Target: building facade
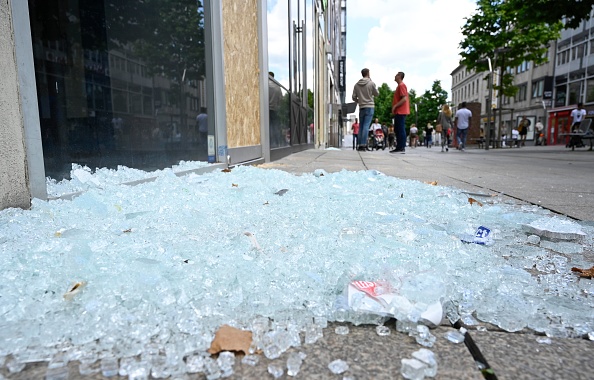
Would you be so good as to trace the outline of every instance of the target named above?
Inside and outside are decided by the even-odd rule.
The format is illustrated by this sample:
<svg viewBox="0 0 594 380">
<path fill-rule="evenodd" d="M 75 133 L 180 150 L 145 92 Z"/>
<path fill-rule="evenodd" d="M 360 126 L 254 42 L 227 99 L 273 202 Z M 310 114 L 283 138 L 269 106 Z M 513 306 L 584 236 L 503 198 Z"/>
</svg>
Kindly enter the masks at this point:
<svg viewBox="0 0 594 380">
<path fill-rule="evenodd" d="M 342 127 L 343 119 L 342 106 L 345 98 L 346 58 L 346 0 L 315 0 L 314 30 L 314 65 L 315 69 L 314 78 L 314 88 L 315 110 L 314 125 L 316 132 L 316 146 L 321 148 L 330 147 L 340 147 L 342 140 Z"/>
<path fill-rule="evenodd" d="M 228 164 L 263 162 L 314 146 L 313 110 L 307 106 L 307 63 L 306 34 L 314 35 L 305 24 L 306 10 L 315 15 L 313 19 L 335 17 L 333 10 L 340 9 L 340 2 L 289 0 L 290 11 L 296 3 L 303 13 L 288 13 L 287 41 L 294 53 L 286 63 L 286 70 L 295 80 L 283 88 L 275 114 L 271 113 L 271 80 L 269 73 L 267 1 L 261 0 L 232 1 L 228 0 L 142 2 L 39 0 L 24 1 L 8 0 L 0 4 L 0 64 L 3 74 L 0 78 L 0 144 L 5 147 L 0 165 L 0 207 L 29 207 L 31 197 L 46 199 L 46 176 L 59 181 L 69 176 L 73 163 L 95 168 L 125 166 L 149 171 L 172 166 L 181 160 L 218 162 Z M 315 89 L 320 104 L 325 106 L 318 121 L 321 126 L 330 126 L 334 107 L 328 106 L 334 72 L 328 74 L 327 65 L 321 65 L 324 71 Z M 327 45 L 340 47 L 340 33 L 335 33 L 333 19 L 332 28 L 323 28 L 324 50 Z M 330 61 L 324 53 L 325 64 Z"/>
<path fill-rule="evenodd" d="M 452 101 L 455 110 L 462 101 L 469 103 L 477 102 L 481 104 L 480 112 L 481 128 L 485 131 L 489 125 L 491 129 L 490 138 L 498 141 L 504 136 L 511 137 L 511 130 L 525 117 L 532 122 L 526 140 L 531 141 L 536 139 L 534 125 L 539 122 L 546 126 L 547 111 L 552 105 L 552 75 L 554 68 L 552 61 L 554 53 L 554 46 L 548 50 L 549 62 L 541 65 L 535 65 L 531 62 L 524 62 L 516 67 L 508 67 L 507 72 L 515 76 L 515 84 L 519 88 L 515 97 L 499 96 L 498 92 L 489 86 L 489 72 L 476 72 L 460 65 L 451 73 L 452 79 Z M 499 75 L 494 71 L 493 76 L 493 83 L 499 83 Z M 489 124 L 488 115 L 489 98 L 491 109 L 491 117 Z"/>
<path fill-rule="evenodd" d="M 547 127 L 547 139 L 549 144 L 567 144 L 567 138 L 558 134 L 569 131 L 570 115 L 571 111 L 576 108 L 578 103 L 583 103 L 588 118 L 594 118 L 594 11 L 588 20 L 583 20 L 578 28 L 562 30 L 561 37 L 556 43 L 556 48 L 553 60 L 555 64 L 554 75 L 554 94 L 552 106 L 549 110 L 549 121 Z"/>
<path fill-rule="evenodd" d="M 534 126 L 538 121 L 545 126 L 544 132 L 547 144 L 567 144 L 567 137 L 559 135 L 569 131 L 571 111 L 576 108 L 578 103 L 583 103 L 588 118 L 594 118 L 594 12 L 585 20 L 576 29 L 564 29 L 559 40 L 550 42 L 548 52 L 548 62 L 538 66 L 531 62 L 524 62 L 517 67 L 508 67 L 507 71 L 515 76 L 514 82 L 518 88 L 516 96 L 512 98 L 503 96 L 499 98 L 496 91 L 492 92 L 491 138 L 500 139 L 503 134 L 509 136 L 510 131 L 524 117 L 531 121 L 531 127 L 527 137 L 528 141 L 536 139 Z M 476 73 L 468 70 L 463 66 L 459 66 L 452 73 L 452 101 L 455 106 L 463 101 L 471 102 L 476 101 L 481 102 L 481 120 L 484 129 L 487 125 L 487 105 L 489 97 L 488 72 Z M 499 80 L 494 73 L 494 83 Z"/>
</svg>

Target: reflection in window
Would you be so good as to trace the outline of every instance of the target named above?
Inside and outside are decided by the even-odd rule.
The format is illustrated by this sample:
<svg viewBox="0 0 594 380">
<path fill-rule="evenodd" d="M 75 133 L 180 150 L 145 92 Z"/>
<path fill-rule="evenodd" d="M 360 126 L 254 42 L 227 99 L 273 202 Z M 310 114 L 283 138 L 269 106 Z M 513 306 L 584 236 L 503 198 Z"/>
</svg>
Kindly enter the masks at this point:
<svg viewBox="0 0 594 380">
<path fill-rule="evenodd" d="M 586 102 L 589 103 L 594 102 L 594 79 L 589 79 L 587 82 L 587 89 Z"/>
<path fill-rule="evenodd" d="M 532 89 L 533 91 L 532 96 L 533 98 L 542 97 L 544 88 L 544 79 L 538 81 L 536 81 L 532 83 Z"/>
<path fill-rule="evenodd" d="M 581 82 L 574 82 L 569 84 L 569 104 L 576 104 L 581 101 L 580 100 L 580 96 Z"/>
<path fill-rule="evenodd" d="M 29 7 L 44 158 L 47 175 L 57 179 L 68 177 L 72 162 L 96 168 L 122 165 L 148 170 L 153 170 L 170 166 L 182 160 L 207 160 L 206 140 L 199 138 L 196 121 L 200 107 L 206 108 L 206 83 L 204 27 L 204 16 L 202 1 L 190 0 L 164 0 L 157 2 L 102 0 L 91 1 L 73 0 L 29 0 Z"/>
<path fill-rule="evenodd" d="M 567 93 L 566 85 L 561 85 L 556 87 L 555 94 L 556 92 L 555 99 L 555 106 L 558 107 L 564 106 L 566 105 L 566 101 Z"/>
</svg>

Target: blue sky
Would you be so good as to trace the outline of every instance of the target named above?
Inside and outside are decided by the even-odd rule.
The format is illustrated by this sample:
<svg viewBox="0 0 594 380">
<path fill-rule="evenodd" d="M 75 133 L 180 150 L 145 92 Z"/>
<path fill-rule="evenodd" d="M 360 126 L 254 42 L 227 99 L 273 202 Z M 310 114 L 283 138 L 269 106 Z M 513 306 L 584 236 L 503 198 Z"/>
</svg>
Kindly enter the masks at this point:
<svg viewBox="0 0 594 380">
<path fill-rule="evenodd" d="M 405 82 L 409 89 L 415 89 L 419 95 L 430 89 L 435 80 L 440 80 L 443 88 L 450 94 L 451 90 L 451 80 L 450 73 L 458 66 L 460 50 L 458 46 L 462 38 L 461 30 L 465 17 L 469 17 L 476 9 L 476 0 L 420 0 L 412 1 L 390 0 L 347 0 L 347 54 L 346 69 L 347 101 L 349 101 L 353 86 L 361 78 L 360 71 L 364 66 L 370 69 L 371 77 L 378 86 L 386 82 L 393 90 L 395 87 L 394 76 L 397 71 L 405 72 Z M 275 72 L 275 78 L 284 84 L 288 83 L 287 5 L 288 1 L 268 0 L 268 31 L 269 65 L 271 70 Z M 302 18 L 311 27 L 312 21 L 311 8 L 304 14 L 302 9 Z M 312 49 L 311 28 L 307 38 L 308 47 Z"/>
<path fill-rule="evenodd" d="M 472 0 L 418 0 L 414 1 L 376 0 L 347 0 L 347 89 L 349 98 L 355 83 L 361 77 L 360 71 L 364 66 L 370 69 L 371 77 L 378 86 L 386 82 L 393 90 L 395 87 L 394 76 L 397 71 L 405 72 L 405 82 L 409 89 L 415 89 L 418 95 L 430 89 L 435 80 L 440 80 L 443 88 L 450 94 L 451 90 L 451 72 L 458 66 L 460 50 L 458 46 L 462 38 L 461 29 L 465 22 L 464 18 L 469 16 L 476 10 L 476 2 Z"/>
</svg>

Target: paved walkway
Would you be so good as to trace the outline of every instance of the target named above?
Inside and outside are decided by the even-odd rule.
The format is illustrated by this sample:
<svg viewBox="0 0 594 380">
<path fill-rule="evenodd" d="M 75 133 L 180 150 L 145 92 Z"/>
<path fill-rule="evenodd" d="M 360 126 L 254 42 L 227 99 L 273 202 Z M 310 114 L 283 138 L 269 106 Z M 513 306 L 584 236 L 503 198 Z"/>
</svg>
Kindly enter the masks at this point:
<svg viewBox="0 0 594 380">
<path fill-rule="evenodd" d="M 319 168 L 332 172 L 343 170 L 359 170 L 374 169 L 395 177 L 430 182 L 437 181 L 439 185 L 451 186 L 473 192 L 492 193 L 501 193 L 519 201 L 538 205 L 579 220 L 594 220 L 594 152 L 583 149 L 572 151 L 561 146 L 528 147 L 482 150 L 471 146 L 464 153 L 453 148 L 446 153 L 435 147 L 429 149 L 424 147 L 408 148 L 405 154 L 391 154 L 386 150 L 360 152 L 350 149 L 335 150 L 333 149 L 321 150 L 314 149 L 297 153 L 263 166 L 273 167 L 295 173 L 311 172 Z"/>
<path fill-rule="evenodd" d="M 572 151 L 562 146 L 528 146 L 519 148 L 491 149 L 487 150 L 470 147 L 464 152 L 453 149 L 442 153 L 440 148 L 407 148 L 406 154 L 390 154 L 387 149 L 383 151 L 361 152 L 350 149 L 307 150 L 265 165 L 294 173 L 302 173 L 320 169 L 332 172 L 343 170 L 363 170 L 374 169 L 395 177 L 430 182 L 437 181 L 439 185 L 456 187 L 471 192 L 487 194 L 500 193 L 519 203 L 535 204 L 578 220 L 594 221 L 594 152 L 583 149 Z M 553 339 L 550 345 L 537 342 L 538 336 L 530 332 L 510 333 L 488 326 L 489 330 L 485 332 L 471 330 L 470 335 L 483 357 L 493 370 L 497 379 L 594 379 L 594 342 L 580 339 Z M 437 374 L 437 379 L 461 379 L 482 378 L 469 351 L 459 349 L 464 346 L 438 346 L 434 350 L 441 366 Z M 393 361 L 397 361 L 419 347 L 412 342 L 406 344 L 408 337 L 398 334 L 398 345 L 394 345 Z M 402 378 L 391 367 L 379 375 L 366 373 L 357 374 L 357 379 L 384 378 Z M 366 332 L 370 344 L 375 338 L 371 327 L 356 327 Z M 385 347 L 379 346 L 374 351 L 373 358 L 383 359 Z M 373 367 L 374 359 L 367 361 Z M 445 331 L 451 327 L 441 326 Z"/>
</svg>

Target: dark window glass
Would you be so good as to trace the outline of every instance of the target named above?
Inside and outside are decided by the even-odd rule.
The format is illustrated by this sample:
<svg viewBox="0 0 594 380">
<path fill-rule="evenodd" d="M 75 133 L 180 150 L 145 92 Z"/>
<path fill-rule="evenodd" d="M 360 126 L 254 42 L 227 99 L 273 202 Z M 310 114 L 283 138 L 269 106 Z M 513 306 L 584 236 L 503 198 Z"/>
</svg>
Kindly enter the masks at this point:
<svg viewBox="0 0 594 380">
<path fill-rule="evenodd" d="M 566 105 L 567 93 L 567 86 L 565 85 L 561 85 L 556 87 L 555 94 L 555 107 L 561 107 Z"/>
<path fill-rule="evenodd" d="M 581 101 L 580 95 L 581 83 L 579 82 L 574 82 L 569 84 L 569 104 L 576 104 Z"/>
<path fill-rule="evenodd" d="M 198 132 L 197 117 L 201 109 L 206 112 L 206 83 L 203 1 L 196 0 L 129 1 L 113 0 L 29 0 L 29 6 L 45 167 L 48 176 L 58 179 L 68 177 L 73 162 L 90 167 L 114 167 L 121 165 L 147 170 L 161 169 L 177 163 L 181 160 L 207 160 L 206 140 L 207 132 Z M 190 106 L 194 100 L 197 106 Z"/>
</svg>

